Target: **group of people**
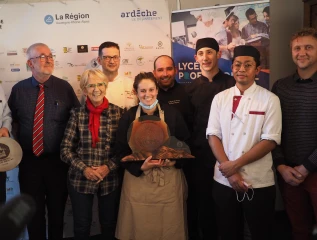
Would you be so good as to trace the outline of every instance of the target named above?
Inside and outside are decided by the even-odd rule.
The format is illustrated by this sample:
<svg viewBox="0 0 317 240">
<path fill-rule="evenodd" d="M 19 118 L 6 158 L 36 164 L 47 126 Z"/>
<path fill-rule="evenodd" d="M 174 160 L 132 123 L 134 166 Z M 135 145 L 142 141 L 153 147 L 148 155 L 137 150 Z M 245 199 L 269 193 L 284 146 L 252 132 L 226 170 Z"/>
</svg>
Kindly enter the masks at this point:
<svg viewBox="0 0 317 240">
<path fill-rule="evenodd" d="M 197 239 L 219 239 L 226 240 L 243 239 L 243 224 L 247 224 L 253 240 L 267 240 L 273 238 L 273 228 L 275 197 L 276 192 L 273 168 L 273 162 L 277 171 L 278 181 L 290 221 L 294 240 L 309 240 L 317 212 L 316 186 L 317 148 L 317 103 L 316 98 L 317 76 L 317 30 L 308 28 L 298 31 L 290 41 L 292 56 L 298 70 L 292 75 L 276 81 L 271 92 L 257 85 L 255 79 L 260 70 L 260 53 L 255 47 L 246 45 L 234 47 L 232 66 L 233 77 L 225 74 L 218 67 L 218 60 L 221 56 L 220 46 L 214 38 L 202 38 L 197 41 L 195 59 L 200 64 L 201 76 L 188 85 L 180 85 L 175 79 L 177 72 L 174 61 L 170 56 L 162 55 L 156 58 L 153 72 L 140 72 L 133 81 L 118 74 L 120 63 L 120 49 L 117 43 L 109 42 L 101 43 L 97 60 L 103 69 L 88 69 L 81 75 L 80 86 L 86 98 L 81 106 L 70 84 L 52 75 L 54 67 L 54 58 L 48 46 L 42 43 L 32 44 L 27 51 L 27 63 L 32 72 L 32 77 L 21 81 L 14 86 L 7 103 L 1 90 L 1 121 L 0 136 L 13 136 L 20 144 L 23 150 L 23 157 L 19 167 L 19 179 L 21 192 L 32 196 L 38 209 L 27 227 L 30 240 L 56 240 L 63 239 L 63 216 L 68 193 L 72 204 L 75 240 L 89 239 L 92 216 L 93 197 L 97 194 L 101 239 L 141 240 L 158 239 L 174 240 Z M 152 159 L 152 155 L 141 161 L 123 161 L 132 151 L 129 139 L 133 133 L 138 132 L 138 124 L 148 117 L 155 117 L 170 135 L 188 144 L 195 159 Z M 1 179 L 1 201 L 5 202 L 5 182 Z M 46 208 L 48 220 L 48 232 L 46 233 Z"/>
<path fill-rule="evenodd" d="M 257 20 L 258 16 L 256 12 L 253 8 L 248 8 L 245 13 L 245 16 L 248 22 L 240 31 L 240 22 L 239 18 L 236 14 L 238 7 L 230 6 L 224 10 L 226 16 L 224 21 L 222 22 L 218 19 L 214 17 L 214 10 L 191 11 L 191 14 L 195 16 L 197 20 L 196 26 L 197 38 L 198 39 L 205 37 L 211 37 L 216 39 L 222 53 L 221 59 L 232 60 L 234 48 L 237 46 L 246 44 L 254 46 L 260 51 L 261 55 L 260 63 L 262 68 L 269 68 L 268 49 L 269 43 L 270 21 L 270 7 L 266 6 L 262 12 L 265 23 Z"/>
</svg>

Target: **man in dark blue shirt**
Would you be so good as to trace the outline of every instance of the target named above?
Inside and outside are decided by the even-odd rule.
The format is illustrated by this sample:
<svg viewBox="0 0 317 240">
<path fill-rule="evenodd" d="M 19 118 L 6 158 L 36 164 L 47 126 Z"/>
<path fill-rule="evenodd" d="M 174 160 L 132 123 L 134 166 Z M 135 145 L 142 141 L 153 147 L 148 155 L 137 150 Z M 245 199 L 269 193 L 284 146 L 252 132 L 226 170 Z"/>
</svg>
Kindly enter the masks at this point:
<svg viewBox="0 0 317 240">
<path fill-rule="evenodd" d="M 54 240 L 59 240 L 63 238 L 63 220 L 65 204 L 67 199 L 67 173 L 68 169 L 67 165 L 60 160 L 60 146 L 69 116 L 71 109 L 80 105 L 78 100 L 70 84 L 63 80 L 52 75 L 54 68 L 54 58 L 48 46 L 42 43 L 37 43 L 30 46 L 27 51 L 27 64 L 32 72 L 32 77 L 24 80 L 14 85 L 8 103 L 12 112 L 13 126 L 13 131 L 16 135 L 16 139 L 21 145 L 23 152 L 23 157 L 19 167 L 19 180 L 21 192 L 28 194 L 33 197 L 36 203 L 37 209 L 36 213 L 31 222 L 27 226 L 30 240 L 42 240 L 46 239 L 45 207 L 47 208 L 48 214 L 48 238 Z M 40 118 L 44 118 L 38 130 L 35 123 L 38 116 L 36 110 L 38 106 L 42 107 Z M 35 134 L 42 136 L 38 139 L 40 151 L 35 151 Z M 41 90 L 44 94 L 42 106 L 40 101 Z"/>
</svg>

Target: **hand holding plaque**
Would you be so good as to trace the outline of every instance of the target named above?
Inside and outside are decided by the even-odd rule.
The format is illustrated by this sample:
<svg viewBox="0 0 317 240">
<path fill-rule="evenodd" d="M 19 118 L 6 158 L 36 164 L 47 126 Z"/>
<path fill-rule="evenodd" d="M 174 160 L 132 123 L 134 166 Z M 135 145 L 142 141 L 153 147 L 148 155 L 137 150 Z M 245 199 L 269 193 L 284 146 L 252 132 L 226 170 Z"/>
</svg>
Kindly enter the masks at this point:
<svg viewBox="0 0 317 240">
<path fill-rule="evenodd" d="M 155 116 L 151 115 L 152 116 L 146 115 L 147 116 L 142 116 L 135 120 L 131 125 L 129 129 L 128 134 L 129 145 L 133 153 L 123 158 L 122 161 L 139 161 L 147 159 L 150 155 L 153 159 L 170 159 L 195 158 L 190 153 L 189 147 L 183 142 L 178 140 L 174 137 L 170 137 L 170 136 L 167 124 L 159 118 Z"/>
</svg>

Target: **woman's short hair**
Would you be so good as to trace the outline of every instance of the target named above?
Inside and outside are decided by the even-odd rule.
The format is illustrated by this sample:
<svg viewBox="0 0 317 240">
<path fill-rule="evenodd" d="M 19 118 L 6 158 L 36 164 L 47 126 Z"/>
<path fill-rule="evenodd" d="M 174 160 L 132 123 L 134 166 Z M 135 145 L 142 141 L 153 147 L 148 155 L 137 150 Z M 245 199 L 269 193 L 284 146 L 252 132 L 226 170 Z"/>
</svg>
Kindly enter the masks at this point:
<svg viewBox="0 0 317 240">
<path fill-rule="evenodd" d="M 156 79 L 153 73 L 151 72 L 141 72 L 137 75 L 136 75 L 134 80 L 133 87 L 136 92 L 137 92 L 138 87 L 140 82 L 144 79 L 148 79 L 152 80 L 155 84 L 156 88 L 158 88 L 158 84 Z"/>
<path fill-rule="evenodd" d="M 81 77 L 80 83 L 80 87 L 83 91 L 85 89 L 88 83 L 89 78 L 92 76 L 94 76 L 98 78 L 104 82 L 106 83 L 106 89 L 108 85 L 108 79 L 104 73 L 101 70 L 97 69 L 88 69 L 84 71 Z"/>
</svg>

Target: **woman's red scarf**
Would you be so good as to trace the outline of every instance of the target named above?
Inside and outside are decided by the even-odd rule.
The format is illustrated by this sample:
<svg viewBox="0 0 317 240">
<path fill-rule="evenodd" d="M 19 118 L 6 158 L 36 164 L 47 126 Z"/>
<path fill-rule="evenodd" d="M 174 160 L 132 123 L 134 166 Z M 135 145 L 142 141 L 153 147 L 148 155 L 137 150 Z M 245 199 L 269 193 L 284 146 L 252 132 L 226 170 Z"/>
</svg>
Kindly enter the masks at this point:
<svg viewBox="0 0 317 240">
<path fill-rule="evenodd" d="M 108 108 L 108 101 L 106 97 L 104 97 L 103 102 L 102 104 L 96 107 L 92 104 L 89 98 L 87 97 L 86 101 L 86 105 L 89 111 L 89 129 L 92 135 L 92 147 L 94 148 L 96 147 L 96 143 L 99 142 L 99 138 L 98 133 L 100 125 L 100 117 L 101 113 L 103 110 Z"/>
</svg>

